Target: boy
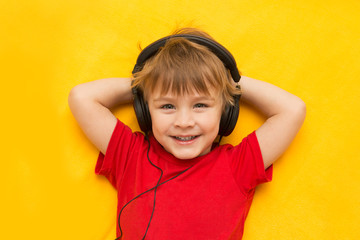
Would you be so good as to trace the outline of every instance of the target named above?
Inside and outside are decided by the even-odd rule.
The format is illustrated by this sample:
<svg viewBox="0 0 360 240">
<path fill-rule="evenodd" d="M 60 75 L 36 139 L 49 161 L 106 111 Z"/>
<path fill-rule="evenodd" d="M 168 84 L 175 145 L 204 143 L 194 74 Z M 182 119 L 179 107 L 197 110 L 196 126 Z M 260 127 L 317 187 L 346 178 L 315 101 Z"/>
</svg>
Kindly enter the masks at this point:
<svg viewBox="0 0 360 240">
<path fill-rule="evenodd" d="M 301 127 L 305 117 L 305 104 L 297 97 L 270 84 L 242 76 L 238 83 L 233 82 L 239 80 L 230 60 L 216 51 L 224 51 L 226 55 L 232 55 L 224 50 L 205 33 L 196 29 L 187 28 L 174 33 L 153 55 L 147 56 L 141 65 L 135 67 L 133 78 L 118 78 L 104 79 L 78 85 L 71 90 L 69 97 L 70 108 L 79 124 L 87 136 L 101 152 L 96 167 L 95 173 L 105 175 L 118 191 L 118 216 L 117 237 L 123 239 L 241 239 L 245 220 L 253 198 L 255 186 L 272 179 L 272 164 L 285 150 Z M 263 125 L 245 138 L 236 146 L 215 144 L 215 138 L 219 135 L 227 135 L 233 130 L 223 132 L 223 119 L 228 117 L 229 113 L 237 110 L 240 91 L 242 99 L 260 110 L 268 118 Z M 146 134 L 134 133 L 111 113 L 110 109 L 121 103 L 130 102 L 133 98 L 136 114 L 141 128 Z M 216 49 L 212 52 L 207 44 L 207 39 Z M 139 117 L 138 101 L 143 101 Z M 237 119 L 236 112 L 229 122 Z M 197 42 L 197 38 L 206 42 Z"/>
</svg>

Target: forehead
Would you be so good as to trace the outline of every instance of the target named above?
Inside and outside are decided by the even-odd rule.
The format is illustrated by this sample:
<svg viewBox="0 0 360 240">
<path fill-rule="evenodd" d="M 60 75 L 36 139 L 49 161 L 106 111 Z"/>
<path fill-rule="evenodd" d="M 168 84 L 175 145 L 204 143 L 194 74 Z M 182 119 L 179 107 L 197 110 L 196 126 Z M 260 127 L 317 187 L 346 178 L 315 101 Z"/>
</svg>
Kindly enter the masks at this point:
<svg viewBox="0 0 360 240">
<path fill-rule="evenodd" d="M 212 86 L 208 86 L 205 88 L 201 89 L 197 89 L 189 87 L 185 89 L 179 90 L 181 89 L 171 87 L 165 90 L 162 86 L 158 85 L 153 88 L 153 90 L 148 92 L 148 97 L 156 98 L 161 97 L 185 97 L 204 98 L 208 98 L 208 99 L 212 98 L 216 98 L 221 94 L 220 90 L 219 90 Z"/>
</svg>

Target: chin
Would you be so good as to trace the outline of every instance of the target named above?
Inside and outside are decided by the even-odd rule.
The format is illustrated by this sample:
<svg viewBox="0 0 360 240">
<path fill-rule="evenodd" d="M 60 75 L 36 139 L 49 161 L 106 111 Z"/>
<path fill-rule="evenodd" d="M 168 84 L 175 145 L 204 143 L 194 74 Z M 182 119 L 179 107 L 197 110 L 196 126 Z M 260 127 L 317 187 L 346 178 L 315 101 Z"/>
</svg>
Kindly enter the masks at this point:
<svg viewBox="0 0 360 240">
<path fill-rule="evenodd" d="M 203 153 L 201 152 L 197 153 L 193 151 L 188 151 L 190 152 L 171 152 L 173 156 L 174 155 L 177 158 L 181 160 L 186 160 L 193 159 L 200 156 L 204 155 L 207 153 Z"/>
<path fill-rule="evenodd" d="M 197 157 L 196 155 L 192 154 L 176 154 L 172 153 L 172 155 L 176 157 L 178 159 L 183 160 L 187 160 L 192 159 Z"/>
</svg>

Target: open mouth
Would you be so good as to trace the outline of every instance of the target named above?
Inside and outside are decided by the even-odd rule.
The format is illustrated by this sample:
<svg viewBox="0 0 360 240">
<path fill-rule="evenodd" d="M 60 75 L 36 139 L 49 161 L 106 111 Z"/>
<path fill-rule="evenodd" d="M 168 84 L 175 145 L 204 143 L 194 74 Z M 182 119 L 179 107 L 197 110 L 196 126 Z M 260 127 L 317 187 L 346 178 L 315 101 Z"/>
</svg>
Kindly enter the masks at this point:
<svg viewBox="0 0 360 240">
<path fill-rule="evenodd" d="M 174 136 L 175 139 L 181 141 L 190 141 L 198 137 L 199 136 L 188 136 L 184 137 L 178 136 Z"/>
</svg>

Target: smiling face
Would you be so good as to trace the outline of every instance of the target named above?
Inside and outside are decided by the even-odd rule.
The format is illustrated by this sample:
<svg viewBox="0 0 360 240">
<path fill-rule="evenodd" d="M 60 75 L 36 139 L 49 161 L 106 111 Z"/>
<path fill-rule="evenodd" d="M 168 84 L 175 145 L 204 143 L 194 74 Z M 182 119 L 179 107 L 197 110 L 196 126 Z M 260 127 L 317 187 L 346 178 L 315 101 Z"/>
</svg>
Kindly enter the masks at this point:
<svg viewBox="0 0 360 240">
<path fill-rule="evenodd" d="M 238 94 L 230 73 L 221 60 L 207 47 L 180 37 L 168 39 L 155 55 L 146 60 L 141 71 L 134 73 L 132 87 L 143 94 L 143 99 L 148 105 L 151 117 L 153 135 L 165 149 L 179 159 L 191 159 L 209 153 L 213 143 L 218 134 L 221 115 L 225 106 L 234 103 L 234 95 Z M 184 32 L 182 33 L 202 36 L 196 33 Z"/>
<path fill-rule="evenodd" d="M 152 131 L 154 136 L 161 145 L 170 153 L 179 159 L 190 159 L 207 154 L 211 151 L 211 147 L 213 142 L 217 136 L 219 130 L 219 126 L 222 110 L 222 102 L 217 99 L 215 91 L 210 90 L 211 94 L 193 93 L 195 94 L 186 93 L 182 95 L 178 95 L 170 93 L 162 94 L 159 89 L 155 89 L 155 91 L 149 96 L 148 101 L 149 110 L 151 115 L 152 123 Z"/>
</svg>

